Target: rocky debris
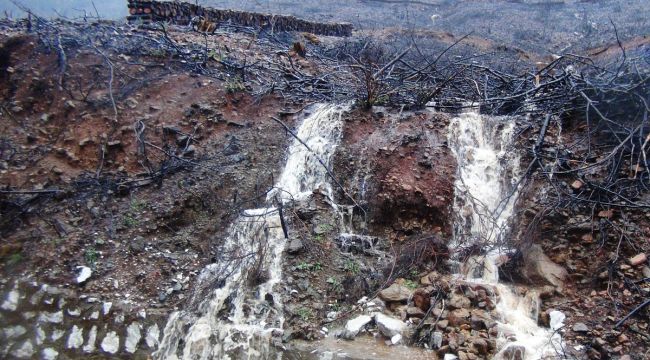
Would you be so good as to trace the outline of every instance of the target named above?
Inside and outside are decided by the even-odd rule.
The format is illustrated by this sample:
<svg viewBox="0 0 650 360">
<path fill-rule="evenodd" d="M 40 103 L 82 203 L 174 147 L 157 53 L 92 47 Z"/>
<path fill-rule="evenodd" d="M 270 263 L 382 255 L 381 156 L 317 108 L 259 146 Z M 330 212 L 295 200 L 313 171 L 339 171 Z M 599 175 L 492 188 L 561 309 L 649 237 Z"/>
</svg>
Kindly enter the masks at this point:
<svg viewBox="0 0 650 360">
<path fill-rule="evenodd" d="M 461 309 L 456 309 L 450 312 L 447 318 L 450 326 L 454 327 L 458 327 L 465 324 L 470 324 L 469 320 L 470 314 L 469 310 L 463 308 Z"/>
<path fill-rule="evenodd" d="M 643 264 L 647 262 L 647 257 L 645 253 L 640 253 L 635 256 L 630 258 L 629 261 L 630 265 L 635 266 L 637 266 Z"/>
<path fill-rule="evenodd" d="M 405 286 L 395 283 L 385 289 L 381 290 L 378 294 L 379 298 L 387 302 L 405 302 L 409 300 L 412 295 L 412 291 Z"/>
<path fill-rule="evenodd" d="M 467 297 L 456 293 L 454 293 L 448 301 L 447 306 L 448 306 L 450 310 L 466 308 L 464 309 L 470 308 L 471 302 Z"/>
<path fill-rule="evenodd" d="M 341 337 L 348 340 L 351 340 L 358 335 L 359 332 L 368 324 L 374 319 L 368 315 L 361 315 L 348 321 L 343 332 L 342 331 Z"/>
<path fill-rule="evenodd" d="M 386 337 L 391 338 L 399 334 L 401 335 L 404 330 L 405 330 L 407 326 L 403 321 L 388 316 L 380 313 L 375 313 L 374 318 L 375 322 L 380 332 Z"/>
<path fill-rule="evenodd" d="M 541 285 L 548 284 L 561 288 L 567 276 L 567 271 L 562 267 L 556 264 L 548 258 L 542 249 L 539 245 L 533 244 L 524 252 L 523 267 L 521 270 L 522 275 L 532 283 Z"/>
</svg>

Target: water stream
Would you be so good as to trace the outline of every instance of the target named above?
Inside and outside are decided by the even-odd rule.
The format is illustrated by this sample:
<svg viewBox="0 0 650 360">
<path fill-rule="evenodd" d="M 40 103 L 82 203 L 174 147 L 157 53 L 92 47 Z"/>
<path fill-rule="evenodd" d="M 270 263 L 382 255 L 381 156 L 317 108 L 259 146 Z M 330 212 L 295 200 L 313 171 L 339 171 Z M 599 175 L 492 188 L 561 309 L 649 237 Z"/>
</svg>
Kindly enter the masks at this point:
<svg viewBox="0 0 650 360">
<path fill-rule="evenodd" d="M 509 227 L 518 193 L 517 183 L 520 177 L 519 160 L 512 148 L 515 125 L 514 118 L 482 116 L 476 111 L 461 114 L 453 119 L 449 126 L 448 141 L 457 159 L 458 167 L 454 205 L 455 218 L 454 238 L 450 245 L 452 252 L 457 254 L 458 276 L 465 281 L 481 283 L 493 287 L 499 298 L 496 308 L 499 318 L 499 336 L 497 345 L 500 350 L 496 358 L 509 359 L 514 358 L 535 359 L 556 358 L 555 349 L 561 345 L 561 338 L 551 330 L 538 326 L 539 298 L 534 290 L 527 291 L 525 296 L 518 296 L 510 286 L 499 281 L 498 267 L 504 262 L 511 251 L 507 239 Z M 560 312 L 554 312 L 552 322 L 556 328 L 560 326 L 554 317 L 562 316 Z M 479 254 L 461 258 L 459 254 L 468 253 L 467 249 Z"/>
<path fill-rule="evenodd" d="M 274 339 L 278 340 L 282 333 L 283 324 L 282 301 L 280 292 L 276 289 L 282 278 L 282 260 L 286 241 L 282 228 L 278 205 L 307 198 L 316 189 L 320 189 L 332 199 L 332 190 L 324 164 L 328 166 L 341 136 L 342 121 L 341 116 L 349 107 L 338 105 L 316 105 L 298 128 L 296 135 L 308 145 L 305 146 L 295 139 L 290 147 L 286 165 L 273 191 L 268 194 L 265 208 L 247 210 L 231 225 L 220 251 L 218 261 L 206 267 L 200 274 L 195 295 L 196 309 L 182 310 L 172 314 L 165 328 L 163 339 L 154 357 L 160 359 L 265 359 L 282 356 L 270 346 Z"/>
</svg>

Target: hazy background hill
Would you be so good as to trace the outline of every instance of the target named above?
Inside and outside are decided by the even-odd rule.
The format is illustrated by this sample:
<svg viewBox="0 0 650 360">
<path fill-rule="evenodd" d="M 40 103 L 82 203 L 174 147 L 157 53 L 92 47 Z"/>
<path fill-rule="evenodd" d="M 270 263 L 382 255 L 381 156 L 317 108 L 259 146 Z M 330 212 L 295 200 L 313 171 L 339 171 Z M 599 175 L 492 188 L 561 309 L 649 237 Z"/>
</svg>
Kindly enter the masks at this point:
<svg viewBox="0 0 650 360">
<path fill-rule="evenodd" d="M 353 23 L 356 29 L 373 30 L 388 28 L 420 29 L 450 32 L 456 35 L 463 35 L 471 32 L 475 35 L 487 38 L 496 42 L 538 52 L 567 52 L 614 42 L 615 38 L 612 23 L 616 24 L 621 38 L 628 39 L 636 36 L 650 34 L 650 7 L 647 0 L 565 0 L 417 0 L 337 0 L 331 1 L 311 0 L 194 0 L 200 5 L 272 13 L 289 14 L 320 21 L 345 21 Z M 21 3 L 43 16 L 81 17 L 85 13 L 94 14 L 96 8 L 101 17 L 109 19 L 122 19 L 127 15 L 126 0 L 107 0 L 95 1 L 85 0 L 21 0 Z M 13 17 L 22 16 L 21 12 L 8 0 L 0 0 L 0 10 Z"/>
</svg>

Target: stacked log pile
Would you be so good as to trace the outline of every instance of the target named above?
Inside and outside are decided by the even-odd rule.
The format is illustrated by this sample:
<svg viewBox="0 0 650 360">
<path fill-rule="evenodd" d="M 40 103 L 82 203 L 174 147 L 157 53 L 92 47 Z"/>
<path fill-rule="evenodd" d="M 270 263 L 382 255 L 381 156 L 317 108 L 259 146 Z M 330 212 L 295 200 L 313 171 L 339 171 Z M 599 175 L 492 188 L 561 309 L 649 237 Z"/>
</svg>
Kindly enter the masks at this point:
<svg viewBox="0 0 650 360">
<path fill-rule="evenodd" d="M 292 31 L 305 32 L 327 36 L 351 36 L 353 26 L 349 23 L 325 23 L 313 22 L 297 18 L 293 16 L 265 14 L 233 10 L 223 10 L 200 6 L 185 2 L 175 2 L 144 0 L 129 0 L 128 6 L 130 15 L 126 18 L 131 22 L 167 21 L 179 25 L 188 25 L 194 17 L 200 17 L 218 24 L 230 24 L 274 31 Z"/>
</svg>

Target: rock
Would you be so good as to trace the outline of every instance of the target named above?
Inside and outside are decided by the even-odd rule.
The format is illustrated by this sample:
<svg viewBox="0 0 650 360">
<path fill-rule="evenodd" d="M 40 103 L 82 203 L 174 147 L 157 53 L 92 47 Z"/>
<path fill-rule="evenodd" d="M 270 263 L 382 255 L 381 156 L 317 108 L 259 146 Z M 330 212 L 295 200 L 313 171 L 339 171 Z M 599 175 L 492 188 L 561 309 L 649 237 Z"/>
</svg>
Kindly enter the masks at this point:
<svg viewBox="0 0 650 360">
<path fill-rule="evenodd" d="M 406 324 L 400 320 L 396 319 L 380 313 L 376 313 L 374 316 L 375 322 L 380 332 L 385 336 L 392 339 L 395 335 L 400 334 L 406 329 Z"/>
<path fill-rule="evenodd" d="M 64 104 L 64 108 L 67 110 L 71 110 L 76 108 L 76 107 L 75 103 L 71 100 L 66 100 Z"/>
<path fill-rule="evenodd" d="M 431 285 L 436 282 L 439 278 L 440 277 L 438 273 L 435 271 L 433 271 L 431 272 L 420 279 L 421 284 L 426 286 Z"/>
<path fill-rule="evenodd" d="M 81 284 L 85 282 L 90 278 L 92 274 L 92 270 L 88 267 L 84 266 L 78 266 L 76 267 L 78 274 L 76 280 L 77 284 Z"/>
<path fill-rule="evenodd" d="M 578 332 L 585 333 L 589 332 L 589 329 L 587 325 L 581 322 L 579 322 L 574 324 L 572 329 L 574 332 Z"/>
<path fill-rule="evenodd" d="M 396 345 L 400 343 L 401 343 L 402 339 L 402 335 L 400 334 L 395 334 L 391 339 L 391 343 L 392 345 Z"/>
<path fill-rule="evenodd" d="M 189 145 L 185 150 L 183 154 L 185 156 L 191 157 L 195 155 L 196 151 L 196 146 L 194 145 Z"/>
<path fill-rule="evenodd" d="M 59 324 L 63 322 L 64 316 L 63 311 L 58 311 L 60 312 L 47 313 L 49 312 L 43 312 L 39 314 L 39 322 L 57 323 Z"/>
<path fill-rule="evenodd" d="M 645 265 L 642 269 L 642 273 L 645 278 L 650 278 L 650 267 L 646 266 Z"/>
<path fill-rule="evenodd" d="M 113 303 L 111 302 L 104 302 L 102 306 L 102 309 L 103 315 L 108 315 L 112 307 Z"/>
<path fill-rule="evenodd" d="M 551 261 L 539 245 L 533 245 L 524 252 L 524 255 L 522 273 L 523 276 L 533 283 L 539 285 L 549 284 L 561 288 L 564 280 L 567 276 L 567 270 Z"/>
<path fill-rule="evenodd" d="M 633 266 L 642 265 L 640 264 L 646 263 L 647 259 L 647 255 L 646 257 L 645 253 L 640 253 L 635 256 L 629 259 L 629 263 Z"/>
<path fill-rule="evenodd" d="M 462 295 L 458 294 L 453 294 L 451 298 L 449 300 L 447 305 L 451 310 L 465 308 L 469 308 L 471 304 L 471 301 L 466 297 Z"/>
<path fill-rule="evenodd" d="M 157 324 L 153 324 L 153 325 L 149 327 L 146 334 L 145 341 L 147 345 L 150 349 L 156 349 L 159 343 L 160 330 Z"/>
<path fill-rule="evenodd" d="M 145 249 L 146 244 L 146 240 L 141 236 L 136 236 L 129 244 L 130 249 L 134 252 L 137 253 L 143 252 Z"/>
<path fill-rule="evenodd" d="M 479 338 L 475 338 L 472 342 L 472 346 L 476 349 L 479 355 L 487 355 L 489 351 L 489 347 L 487 342 L 485 339 Z"/>
<path fill-rule="evenodd" d="M 571 185 L 572 188 L 576 190 L 579 190 L 584 184 L 579 180 L 575 180 Z"/>
<path fill-rule="evenodd" d="M 431 340 L 430 345 L 431 345 L 433 349 L 438 349 L 442 346 L 443 336 L 442 332 L 437 331 L 432 333 Z"/>
<path fill-rule="evenodd" d="M 354 339 L 358 334 L 366 325 L 372 321 L 372 318 L 368 315 L 361 315 L 353 319 L 348 321 L 342 334 L 341 333 L 341 337 L 345 339 L 350 340 Z"/>
<path fill-rule="evenodd" d="M 389 287 L 379 292 L 379 297 L 383 300 L 389 302 L 406 302 L 412 296 L 412 291 L 408 288 L 399 284 L 394 283 Z"/>
<path fill-rule="evenodd" d="M 112 332 L 107 333 L 102 342 L 101 345 L 102 350 L 110 354 L 116 354 L 119 349 L 120 339 L 118 336 L 115 331 L 110 331 Z"/>
<path fill-rule="evenodd" d="M 502 356 L 500 358 L 511 360 L 524 360 L 525 358 L 525 353 L 526 351 L 524 346 L 511 344 L 501 351 Z"/>
<path fill-rule="evenodd" d="M 622 355 L 619 359 L 620 360 L 632 360 L 632 357 L 630 355 L 624 354 L 626 355 Z"/>
<path fill-rule="evenodd" d="M 426 313 L 419 308 L 417 307 L 408 307 L 406 311 L 407 317 L 409 318 L 413 317 L 418 318 L 423 318 L 425 314 Z"/>
<path fill-rule="evenodd" d="M 25 327 L 19 325 L 11 327 L 7 328 L 6 327 L 3 331 L 6 339 L 13 339 L 21 336 L 25 334 L 27 331 Z"/>
<path fill-rule="evenodd" d="M 486 330 L 492 327 L 495 323 L 490 317 L 486 311 L 477 309 L 471 311 L 471 315 L 470 322 L 473 330 Z"/>
<path fill-rule="evenodd" d="M 447 319 L 449 323 L 449 326 L 455 327 L 459 326 L 463 324 L 469 324 L 469 322 L 468 318 L 470 315 L 469 311 L 466 309 L 457 309 L 450 312 Z"/>
<path fill-rule="evenodd" d="M 288 249 L 288 253 L 293 254 L 299 253 L 300 251 L 303 247 L 302 241 L 298 238 L 294 238 L 289 244 Z"/>
<path fill-rule="evenodd" d="M 59 353 L 55 349 L 51 348 L 46 348 L 41 352 L 42 356 L 42 359 L 45 360 L 54 360 L 58 357 Z"/>
<path fill-rule="evenodd" d="M 448 353 L 444 355 L 444 360 L 455 360 L 459 358 L 455 355 L 450 353 Z"/>
<path fill-rule="evenodd" d="M 31 358 L 34 354 L 34 349 L 33 345 L 31 341 L 27 340 L 18 348 L 14 350 L 13 350 L 11 354 L 16 358 Z"/>
<path fill-rule="evenodd" d="M 83 346 L 83 351 L 87 353 L 93 353 L 95 350 L 95 346 L 97 334 L 97 326 L 93 325 L 89 333 L 88 339 L 86 345 Z"/>
<path fill-rule="evenodd" d="M 66 347 L 69 349 L 76 349 L 82 346 L 84 341 L 83 336 L 83 328 L 80 328 L 75 325 L 74 325 L 70 333 L 66 343 Z"/>
<path fill-rule="evenodd" d="M 7 296 L 4 302 L 0 305 L 0 309 L 8 311 L 13 311 L 17 310 L 20 293 L 16 290 L 11 290 Z"/>
<path fill-rule="evenodd" d="M 560 311 L 554 310 L 549 313 L 549 322 L 550 328 L 554 331 L 556 331 L 564 327 L 564 321 L 566 318 L 565 314 Z"/>
<path fill-rule="evenodd" d="M 127 336 L 125 340 L 125 350 L 130 353 L 134 353 L 137 349 L 139 343 L 141 339 L 141 325 L 136 322 L 132 322 L 127 328 Z"/>
<path fill-rule="evenodd" d="M 414 305 L 422 311 L 424 312 L 428 311 L 429 308 L 431 303 L 431 298 L 428 291 L 426 291 L 423 289 L 418 289 L 414 292 L 413 297 L 413 301 Z"/>
</svg>

